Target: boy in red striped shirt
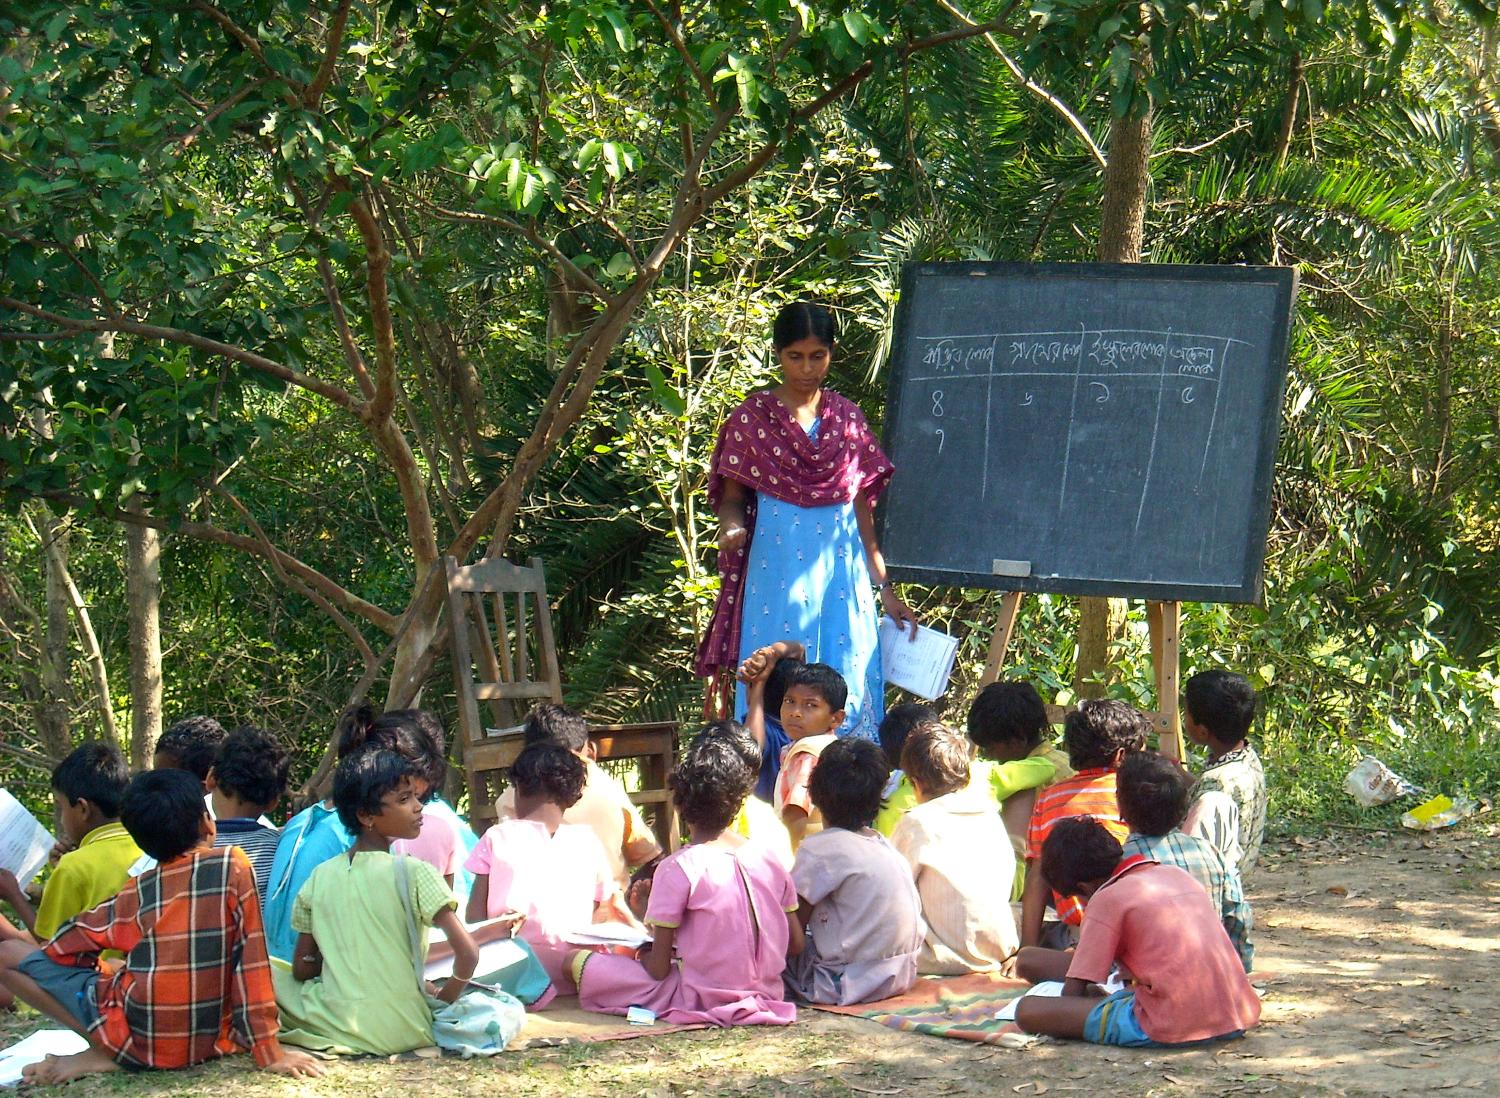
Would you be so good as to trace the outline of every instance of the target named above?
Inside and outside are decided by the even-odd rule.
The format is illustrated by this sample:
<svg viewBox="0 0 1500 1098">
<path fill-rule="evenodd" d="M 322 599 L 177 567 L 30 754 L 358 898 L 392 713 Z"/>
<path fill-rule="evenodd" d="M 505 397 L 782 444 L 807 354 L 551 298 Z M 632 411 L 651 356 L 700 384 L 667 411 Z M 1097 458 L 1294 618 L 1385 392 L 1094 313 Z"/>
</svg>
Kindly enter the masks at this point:
<svg viewBox="0 0 1500 1098">
<path fill-rule="evenodd" d="M 1116 794 L 1116 771 L 1126 754 L 1142 750 L 1151 724 L 1142 712 L 1121 701 L 1103 699 L 1083 701 L 1065 720 L 1063 740 L 1076 774 L 1038 792 L 1028 830 L 1026 854 L 1026 879 L 1022 897 L 1021 946 L 1052 945 L 1060 949 L 1072 944 L 1082 921 L 1084 898 L 1057 894 L 1051 889 L 1040 864 L 1042 846 L 1059 820 L 1088 815 L 1098 820 L 1122 843 L 1130 832 L 1119 813 Z M 1049 897 L 1053 900 L 1061 923 L 1054 938 L 1044 942 L 1043 923 Z"/>
<path fill-rule="evenodd" d="M 68 1057 L 51 1057 L 26 1069 L 26 1083 L 53 1084 L 121 1068 L 177 1068 L 248 1050 L 262 1068 L 285 1075 L 320 1076 L 323 1069 L 304 1052 L 283 1049 L 277 1038 L 278 1018 L 253 871 L 243 851 L 233 847 L 213 849 L 214 825 L 204 806 L 201 783 L 184 770 L 156 770 L 137 775 L 125 792 L 120 819 L 136 843 L 160 864 L 127 884 L 121 894 L 65 924 L 39 951 L 11 942 L 0 948 L 0 980 L 19 998 L 90 1039 L 90 1049 Z M 126 953 L 125 965 L 110 974 L 100 970 L 97 954 L 109 948 Z"/>
</svg>

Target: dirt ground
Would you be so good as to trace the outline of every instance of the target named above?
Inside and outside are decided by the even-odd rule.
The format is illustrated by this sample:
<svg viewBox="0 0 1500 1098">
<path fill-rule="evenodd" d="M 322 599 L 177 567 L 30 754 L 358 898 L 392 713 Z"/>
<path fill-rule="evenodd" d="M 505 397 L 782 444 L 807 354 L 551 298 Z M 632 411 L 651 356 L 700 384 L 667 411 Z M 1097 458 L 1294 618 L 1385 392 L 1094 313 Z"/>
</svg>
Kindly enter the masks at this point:
<svg viewBox="0 0 1500 1098">
<path fill-rule="evenodd" d="M 1255 941 L 1265 1005 L 1263 1024 L 1244 1039 L 1221 1046 L 1175 1052 L 1118 1050 L 1043 1040 L 1017 1050 L 898 1033 L 861 1020 L 806 1010 L 794 1027 L 691 1032 L 610 1044 L 527 1051 L 485 1062 L 349 1062 L 333 1065 L 325 1079 L 302 1083 L 251 1073 L 245 1063 L 221 1064 L 181 1073 L 106 1077 L 67 1087 L 70 1094 L 221 1094 L 229 1086 L 242 1093 L 327 1095 L 428 1093 L 442 1095 L 627 1095 L 633 1098 L 863 1096 L 1095 1094 L 1146 1095 L 1370 1095 L 1496 1092 L 1500 1057 L 1500 827 L 1486 821 L 1436 835 L 1344 830 L 1267 847 L 1249 888 L 1257 923 Z M 0 1021 L 0 1043 L 34 1023 L 34 1017 Z"/>
</svg>

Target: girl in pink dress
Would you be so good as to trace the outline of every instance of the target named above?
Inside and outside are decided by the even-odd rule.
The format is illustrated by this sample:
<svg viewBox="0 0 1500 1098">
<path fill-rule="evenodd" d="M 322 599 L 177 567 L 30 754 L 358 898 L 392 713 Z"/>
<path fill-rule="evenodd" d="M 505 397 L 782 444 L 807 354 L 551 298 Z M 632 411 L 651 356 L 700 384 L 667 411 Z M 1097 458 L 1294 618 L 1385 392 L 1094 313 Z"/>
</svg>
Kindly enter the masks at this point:
<svg viewBox="0 0 1500 1098">
<path fill-rule="evenodd" d="M 754 785 L 756 776 L 732 744 L 721 737 L 699 735 L 685 753 L 670 780 L 674 802 L 689 832 L 691 844 L 661 860 L 653 879 L 645 920 L 654 930 L 654 941 L 635 958 L 607 954 L 579 953 L 572 961 L 583 1009 L 624 1015 L 632 1005 L 647 1008 L 663 1021 L 681 1024 L 787 1024 L 795 1020 L 795 1008 L 785 999 L 781 977 L 788 955 L 802 952 L 804 934 L 796 916 L 798 901 L 790 876 L 769 847 L 751 843 L 728 829 Z"/>
<path fill-rule="evenodd" d="M 563 812 L 579 799 L 585 783 L 585 764 L 567 748 L 550 742 L 527 745 L 510 769 L 510 778 L 516 790 L 516 817 L 491 826 L 469 857 L 465 867 L 475 875 L 465 914 L 470 923 L 517 913 L 525 917 L 516 935 L 530 946 L 560 994 L 573 991 L 565 968 L 573 949 L 564 938 L 599 921 L 618 920 L 633 922 L 598 837 L 588 825 L 563 823 Z"/>
</svg>

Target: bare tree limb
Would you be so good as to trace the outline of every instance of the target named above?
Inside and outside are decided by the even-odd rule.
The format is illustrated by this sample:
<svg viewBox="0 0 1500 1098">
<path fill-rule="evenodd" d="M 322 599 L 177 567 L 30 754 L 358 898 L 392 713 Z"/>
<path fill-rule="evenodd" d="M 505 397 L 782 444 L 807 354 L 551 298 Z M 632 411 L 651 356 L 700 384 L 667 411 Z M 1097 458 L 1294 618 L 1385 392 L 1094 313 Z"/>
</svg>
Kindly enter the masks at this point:
<svg viewBox="0 0 1500 1098">
<path fill-rule="evenodd" d="M 113 508 L 100 509 L 93 500 L 65 493 L 45 493 L 46 498 L 78 510 L 94 511 L 111 520 L 151 526 L 201 540 L 234 547 L 263 558 L 268 557 L 268 548 L 255 538 L 231 532 L 205 522 L 184 522 L 173 524 L 156 516 Z M 324 574 L 282 550 L 272 548 L 281 566 L 326 596 L 336 605 L 373 625 L 388 635 L 395 631 L 398 620 L 396 616 L 355 595 Z"/>
<path fill-rule="evenodd" d="M 9 297 L 0 297 L 0 307 L 13 310 L 79 333 L 122 332 L 165 341 L 224 356 L 274 378 L 316 394 L 355 414 L 360 414 L 362 402 L 347 390 L 302 373 L 251 351 L 179 329 L 137 322 L 122 318 L 106 320 L 87 319 L 58 314 Z"/>
<path fill-rule="evenodd" d="M 312 81 L 303 93 L 302 100 L 307 109 L 316 109 L 334 74 L 351 6 L 350 0 L 341 0 L 329 23 L 324 56 Z"/>
<path fill-rule="evenodd" d="M 94 689 L 104 735 L 107 741 L 118 748 L 120 744 L 113 709 L 107 669 L 87 605 L 71 574 L 57 525 L 50 515 L 42 514 L 43 527 L 39 530 L 29 514 L 25 516 L 27 524 L 45 552 L 69 602 Z"/>
<path fill-rule="evenodd" d="M 1101 169 L 1107 167 L 1105 154 L 1081 118 L 1066 104 L 1047 88 L 1026 74 L 1019 65 L 1000 45 L 992 33 L 985 32 L 983 37 L 990 48 L 1023 87 L 1055 110 L 1077 134 Z M 967 27 L 979 26 L 970 16 L 948 0 L 937 0 L 940 6 Z"/>
<path fill-rule="evenodd" d="M 308 585 L 290 574 L 280 561 L 278 552 L 248 508 L 232 493 L 221 487 L 216 487 L 215 493 L 229 502 L 238 512 L 262 546 L 262 556 L 268 561 L 282 582 L 311 601 L 330 617 L 351 640 L 365 662 L 367 668 L 375 659 L 375 654 L 356 626 L 331 601 Z"/>
</svg>

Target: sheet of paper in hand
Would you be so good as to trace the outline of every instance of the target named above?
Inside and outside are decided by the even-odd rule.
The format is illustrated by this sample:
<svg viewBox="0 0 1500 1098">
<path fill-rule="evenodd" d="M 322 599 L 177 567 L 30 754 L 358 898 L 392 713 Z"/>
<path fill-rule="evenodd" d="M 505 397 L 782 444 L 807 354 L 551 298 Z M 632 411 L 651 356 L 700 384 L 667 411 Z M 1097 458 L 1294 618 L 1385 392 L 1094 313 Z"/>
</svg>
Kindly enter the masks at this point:
<svg viewBox="0 0 1500 1098">
<path fill-rule="evenodd" d="M 921 625 L 916 626 L 916 640 L 890 616 L 882 616 L 879 640 L 885 680 L 927 700 L 934 700 L 946 691 L 958 644 L 957 638 Z"/>
<path fill-rule="evenodd" d="M 24 889 L 45 864 L 55 841 L 52 835 L 7 791 L 0 789 L 0 866 L 11 871 Z"/>
<path fill-rule="evenodd" d="M 618 922 L 591 923 L 588 927 L 564 933 L 563 938 L 568 943 L 583 946 L 619 946 L 634 949 L 649 943 L 652 939 L 650 933 L 643 929 Z"/>
</svg>

